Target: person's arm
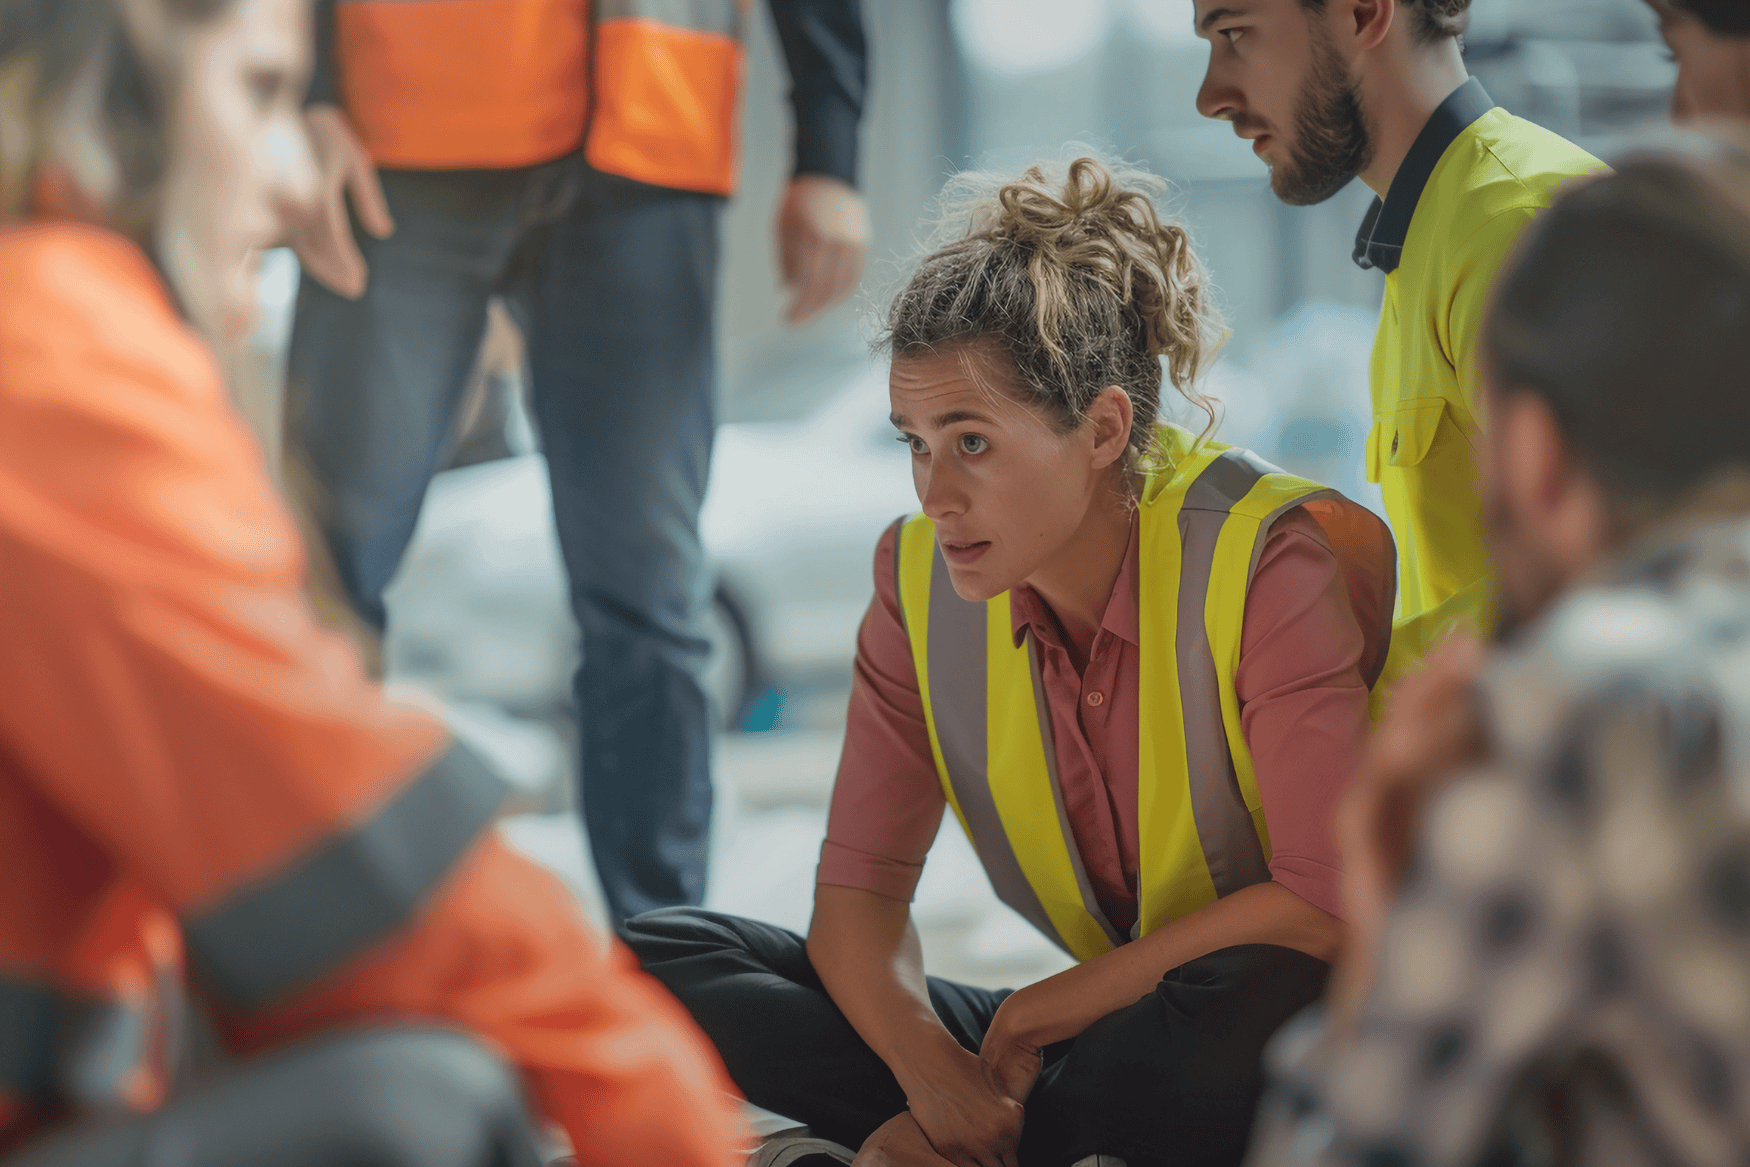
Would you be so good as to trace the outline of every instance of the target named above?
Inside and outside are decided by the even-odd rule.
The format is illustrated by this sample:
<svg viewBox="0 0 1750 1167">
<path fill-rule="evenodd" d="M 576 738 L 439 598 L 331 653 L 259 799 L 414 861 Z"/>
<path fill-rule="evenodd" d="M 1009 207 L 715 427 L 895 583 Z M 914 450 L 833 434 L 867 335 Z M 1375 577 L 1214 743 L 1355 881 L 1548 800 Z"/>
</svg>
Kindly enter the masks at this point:
<svg viewBox="0 0 1750 1167">
<path fill-rule="evenodd" d="M 906 1096 L 911 1114 L 938 1155 L 963 1167 L 1013 1165 L 1024 1117 L 1020 1100 L 1004 1095 L 977 1054 L 962 1047 L 941 1023 L 929 1000 L 919 940 L 907 903 L 858 888 L 819 885 L 808 940 L 809 958 L 827 991 L 854 1028 L 894 1074 Z"/>
<path fill-rule="evenodd" d="M 1009 1081 L 1022 1079 L 1037 1066 L 1038 1051 L 1046 1045 L 1076 1036 L 1096 1020 L 1145 996 L 1167 971 L 1214 951 L 1243 944 L 1279 944 L 1330 962 L 1342 940 L 1332 819 L 1368 735 L 1367 690 L 1358 673 L 1364 643 L 1334 555 L 1311 520 L 1297 510 L 1281 520 L 1267 543 L 1248 594 L 1236 689 L 1272 840 L 1271 881 L 1245 888 L 1117 949 L 1015 993 L 1001 1007 L 982 1054 Z"/>
<path fill-rule="evenodd" d="M 795 134 L 794 167 L 777 212 L 777 256 L 781 279 L 794 293 L 785 315 L 789 324 L 800 325 L 847 297 L 859 282 L 870 239 L 869 215 L 857 188 L 858 131 L 867 88 L 867 51 L 859 0 L 768 0 L 790 75 Z"/>
<path fill-rule="evenodd" d="M 791 80 L 790 101 L 794 118 L 794 175 L 822 175 L 856 188 L 858 132 L 867 93 L 867 46 L 859 0 L 768 0 L 770 9 Z"/>
<path fill-rule="evenodd" d="M 997 1167 L 1018 1143 L 1021 1120 L 1019 1100 L 1004 1097 L 991 1085 L 976 1054 L 960 1046 L 938 1018 L 930 1002 L 909 902 L 947 805 L 937 777 L 908 637 L 901 621 L 894 569 L 897 523 L 880 539 L 874 559 L 874 595 L 859 632 L 844 746 L 817 877 L 815 910 L 807 941 L 809 957 L 826 990 L 856 1030 L 895 1074 L 910 1103 L 910 1112 L 938 1153 L 963 1167 Z"/>
<path fill-rule="evenodd" d="M 0 255 L 0 575 L 0 738 L 12 763 L 109 862 L 177 914 L 197 987 L 230 1047 L 240 1053 L 331 1028 L 394 1017 L 447 1021 L 485 1038 L 522 1070 L 545 1111 L 565 1125 L 584 1164 L 730 1166 L 743 1133 L 725 1073 L 702 1034 L 620 948 L 591 935 L 564 886 L 501 845 L 489 826 L 504 788 L 424 714 L 389 703 L 342 640 L 319 629 L 300 593 L 302 562 L 293 525 L 269 486 L 260 453 L 230 406 L 213 357 L 175 316 L 144 255 L 117 237 L 82 228 L 47 227 Z"/>
<path fill-rule="evenodd" d="M 1466 414 L 1456 420 L 1473 435 L 1481 424 L 1482 379 L 1480 338 L 1491 302 L 1496 277 L 1524 233 L 1537 216 L 1536 208 L 1509 208 L 1489 218 L 1469 236 L 1445 249 L 1444 262 L 1452 266 L 1444 276 L 1446 286 L 1453 290 L 1440 334 L 1443 338 L 1447 358 L 1454 367 Z"/>
</svg>

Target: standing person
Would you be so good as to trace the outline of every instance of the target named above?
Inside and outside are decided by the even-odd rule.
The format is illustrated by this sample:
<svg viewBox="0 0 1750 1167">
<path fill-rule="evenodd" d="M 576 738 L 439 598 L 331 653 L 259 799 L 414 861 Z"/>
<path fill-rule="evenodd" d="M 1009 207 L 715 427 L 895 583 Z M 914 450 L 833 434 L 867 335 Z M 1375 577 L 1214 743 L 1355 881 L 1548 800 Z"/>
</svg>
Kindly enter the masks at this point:
<svg viewBox="0 0 1750 1167">
<path fill-rule="evenodd" d="M 1266 1108 L 1252 1167 L 1605 1163 L 1686 1167 L 1744 1161 L 1750 1151 L 1750 529 L 1750 398 L 1742 389 L 1750 352 L 1750 150 L 1742 135 L 1690 139 L 1621 160 L 1619 171 L 1566 191 L 1533 227 L 1504 275 L 1482 337 L 1490 430 L 1485 458 L 1485 511 L 1503 594 L 1520 630 L 1500 648 L 1451 644 L 1396 693 L 1342 821 L 1352 932 L 1333 1024 L 1285 1033 L 1275 1053 L 1283 1079 Z"/>
<path fill-rule="evenodd" d="M 1182 227 L 1157 216 L 1158 181 L 1082 159 L 1054 175 L 1037 168 L 1006 184 L 967 179 L 953 219 L 971 228 L 925 259 L 888 314 L 893 422 L 909 447 L 922 514 L 894 524 L 875 550 L 875 595 L 860 632 L 849 718 L 808 935 L 696 909 L 659 911 L 628 922 L 623 937 L 711 1035 L 746 1097 L 877 1163 L 1062 1167 L 1099 1153 L 1137 1167 L 1235 1164 L 1243 1152 L 1259 1087 L 1259 1050 L 1278 1025 L 1321 994 L 1341 930 L 1331 812 L 1369 732 L 1369 686 L 1381 665 L 1393 601 L 1390 535 L 1377 517 L 1333 492 L 1286 475 L 1249 454 L 1156 422 L 1165 367 L 1176 390 L 1192 397 L 1214 334 L 1205 277 Z M 948 807 L 968 833 L 999 896 L 1081 963 L 1011 994 L 926 978 L 908 902 Z"/>
<path fill-rule="evenodd" d="M 1661 33 L 1680 71 L 1672 100 L 1672 117 L 1680 123 L 1703 117 L 1750 118 L 1750 6 L 1738 0 L 1648 0 L 1660 17 Z"/>
<path fill-rule="evenodd" d="M 1413 660 L 1444 628 L 1463 621 L 1486 629 L 1494 623 L 1493 589 L 1475 483 L 1475 466 L 1483 422 L 1477 395 L 1476 341 L 1493 277 L 1520 233 L 1566 183 L 1601 164 L 1572 144 L 1496 106 L 1466 70 L 1459 48 L 1471 0 L 1195 0 L 1197 30 L 1212 46 L 1197 108 L 1206 116 L 1228 120 L 1270 166 L 1272 190 L 1285 203 L 1310 206 L 1330 198 L 1358 176 L 1377 194 L 1356 238 L 1354 262 L 1385 273 L 1384 301 L 1371 372 L 1374 423 L 1366 445 L 1367 477 L 1380 484 L 1398 546 L 1401 616 L 1409 623 L 1394 636 L 1393 671 Z"/>
<path fill-rule="evenodd" d="M 675 1002 L 588 928 L 561 884 L 509 850 L 490 825 L 505 790 L 426 715 L 391 704 L 346 643 L 317 626 L 302 598 L 303 559 L 293 524 L 269 483 L 264 454 L 229 401 L 211 345 L 240 341 L 255 315 L 254 259 L 317 188 L 301 107 L 310 60 L 307 0 L 0 0 L 0 508 L 0 1153 L 6 1167 L 538 1167 L 526 1097 L 567 1132 L 583 1165 L 730 1167 L 741 1131 L 720 1063 Z M 190 1087 L 176 1064 L 191 996 L 233 1060 Z"/>
<path fill-rule="evenodd" d="M 721 204 L 735 182 L 743 7 L 737 0 L 677 4 L 644 0 L 477 0 L 464 4 L 323 0 L 318 6 L 319 65 L 308 116 L 323 174 L 321 209 L 296 239 L 304 269 L 288 362 L 288 441 L 316 482 L 312 506 L 345 590 L 368 625 L 384 630 L 383 593 L 409 542 L 430 477 L 439 468 L 495 293 L 502 295 L 526 335 L 533 396 L 584 655 L 573 688 L 581 743 L 579 794 L 610 917 L 702 900 L 711 796 L 708 711 L 700 679 L 709 584 L 697 527 L 714 431 L 714 326 Z M 792 76 L 796 164 L 777 218 L 782 273 L 794 292 L 787 317 L 801 322 L 847 295 L 859 278 L 869 227 L 855 184 L 856 136 L 866 77 L 859 0 L 769 0 Z"/>
</svg>

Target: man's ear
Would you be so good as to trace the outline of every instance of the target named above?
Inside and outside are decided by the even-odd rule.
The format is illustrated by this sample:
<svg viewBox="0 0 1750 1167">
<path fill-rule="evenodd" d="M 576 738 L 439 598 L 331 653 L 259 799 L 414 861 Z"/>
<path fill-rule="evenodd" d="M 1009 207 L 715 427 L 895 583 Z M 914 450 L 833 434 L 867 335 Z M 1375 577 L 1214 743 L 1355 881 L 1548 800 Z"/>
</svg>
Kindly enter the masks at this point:
<svg viewBox="0 0 1750 1167">
<path fill-rule="evenodd" d="M 1526 521 L 1535 524 L 1559 508 L 1568 485 L 1570 458 L 1556 417 L 1542 397 L 1535 393 L 1522 391 L 1497 394 L 1491 404 L 1489 424 L 1496 429 L 1500 464 L 1495 469 L 1507 503 Z"/>
<path fill-rule="evenodd" d="M 1339 0 L 1342 9 L 1338 35 L 1349 39 L 1348 49 L 1357 52 L 1371 51 L 1382 44 L 1399 18 L 1400 0 Z"/>
<path fill-rule="evenodd" d="M 1127 392 L 1118 386 L 1109 384 L 1099 395 L 1086 411 L 1086 421 L 1092 428 L 1094 464 L 1095 469 L 1104 469 L 1121 460 L 1129 444 L 1134 415 L 1133 405 Z"/>
</svg>

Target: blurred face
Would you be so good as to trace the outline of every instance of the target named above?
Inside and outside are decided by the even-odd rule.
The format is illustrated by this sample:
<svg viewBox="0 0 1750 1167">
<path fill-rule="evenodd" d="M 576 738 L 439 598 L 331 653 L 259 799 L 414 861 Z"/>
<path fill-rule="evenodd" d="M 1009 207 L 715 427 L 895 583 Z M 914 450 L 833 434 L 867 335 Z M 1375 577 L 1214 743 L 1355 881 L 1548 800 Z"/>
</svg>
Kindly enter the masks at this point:
<svg viewBox="0 0 1750 1167">
<path fill-rule="evenodd" d="M 1700 117 L 1750 118 L 1750 38 L 1717 35 L 1696 17 L 1657 3 L 1662 35 L 1680 71 L 1672 100 L 1672 116 L 1679 124 Z"/>
<path fill-rule="evenodd" d="M 257 312 L 256 263 L 261 251 L 285 236 L 290 219 L 315 197 L 316 171 L 304 130 L 301 106 L 309 68 L 310 15 L 307 0 L 237 0 L 222 17 L 190 31 L 176 50 L 178 84 L 172 98 L 172 152 L 158 242 L 159 256 L 192 321 L 215 339 L 236 339 L 251 329 Z"/>
<path fill-rule="evenodd" d="M 1608 554 L 1618 534 L 1609 503 L 1589 475 L 1575 465 L 1560 425 L 1546 402 L 1534 392 L 1502 393 L 1485 374 L 1488 421 L 1479 469 L 1484 515 L 1508 628 L 1537 617 L 1550 603 Z"/>
<path fill-rule="evenodd" d="M 1049 417 L 1011 397 L 1012 375 L 1001 360 L 976 349 L 962 348 L 894 360 L 890 377 L 892 420 L 911 450 L 914 484 L 923 512 L 936 524 L 937 538 L 957 594 L 970 601 L 985 601 L 1029 579 L 1062 552 L 1082 527 L 1100 493 L 1114 488 L 1113 456 L 1102 451 L 1091 422 L 1067 434 L 1057 433 Z"/>
<path fill-rule="evenodd" d="M 1237 135 L 1253 142 L 1254 152 L 1270 166 L 1273 191 L 1290 205 L 1312 205 L 1329 199 L 1362 172 L 1372 160 L 1373 144 L 1363 116 L 1356 84 L 1316 12 L 1309 12 L 1299 0 L 1195 0 L 1197 34 L 1211 43 L 1209 63 L 1197 106 L 1203 116 L 1231 121 Z"/>
</svg>

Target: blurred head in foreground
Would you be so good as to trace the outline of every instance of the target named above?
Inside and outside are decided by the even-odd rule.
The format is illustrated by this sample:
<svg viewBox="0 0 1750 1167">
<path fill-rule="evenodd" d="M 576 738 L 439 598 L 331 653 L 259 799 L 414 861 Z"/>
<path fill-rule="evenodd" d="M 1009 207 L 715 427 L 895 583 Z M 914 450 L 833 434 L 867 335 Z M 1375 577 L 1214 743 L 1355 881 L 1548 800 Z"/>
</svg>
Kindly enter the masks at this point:
<svg viewBox="0 0 1750 1167">
<path fill-rule="evenodd" d="M 1672 117 L 1679 123 L 1702 117 L 1750 118 L 1750 4 L 1742 0 L 1648 0 L 1659 16 L 1662 34 L 1679 68 L 1679 78 L 1672 97 Z"/>
<path fill-rule="evenodd" d="M 1156 206 L 1168 186 L 1157 178 L 1083 157 L 1066 166 L 1037 166 L 1010 181 L 968 174 L 951 185 L 938 243 L 892 304 L 880 344 L 892 357 L 890 388 L 893 422 L 911 448 L 914 481 L 923 511 L 934 521 L 956 590 L 967 600 L 988 600 L 1054 564 L 1100 508 L 1128 507 L 1153 450 L 1164 375 L 1183 396 L 1206 406 L 1193 386 L 1222 336 L 1206 276 L 1185 230 Z"/>
<path fill-rule="evenodd" d="M 85 219 L 126 233 L 153 255 L 189 319 L 215 340 L 239 336 L 251 326 L 256 311 L 255 258 L 283 234 L 286 217 L 314 196 L 315 170 L 302 126 L 301 105 L 309 68 L 309 0 L 0 0 L 0 105 L 8 115 L 0 130 L 0 217 L 46 214 Z"/>
<path fill-rule="evenodd" d="M 1750 511 L 1750 394 L 1743 389 L 1750 344 L 1750 140 L 1722 129 L 1630 155 L 1611 173 L 1571 187 L 1529 231 L 1499 285 L 1482 344 L 1490 383 L 1485 502 L 1505 599 L 1516 616 L 1530 618 L 1623 542 L 1690 517 Z"/>
</svg>

